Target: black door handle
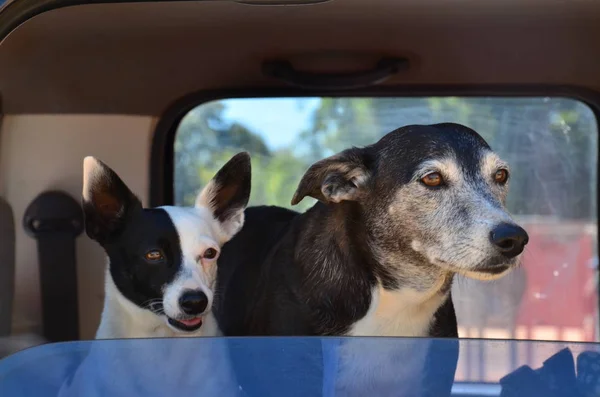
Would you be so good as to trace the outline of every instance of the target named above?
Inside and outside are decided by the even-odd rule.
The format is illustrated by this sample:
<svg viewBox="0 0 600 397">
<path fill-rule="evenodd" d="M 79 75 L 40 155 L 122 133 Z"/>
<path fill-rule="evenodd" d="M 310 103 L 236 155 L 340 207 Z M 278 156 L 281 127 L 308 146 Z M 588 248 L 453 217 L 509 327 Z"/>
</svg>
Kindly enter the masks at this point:
<svg viewBox="0 0 600 397">
<path fill-rule="evenodd" d="M 382 58 L 372 70 L 346 73 L 324 73 L 304 72 L 296 70 L 289 61 L 283 60 L 264 61 L 262 70 L 265 75 L 281 80 L 291 85 L 306 89 L 320 89 L 347 90 L 367 87 L 381 83 L 400 71 L 408 69 L 409 63 L 408 59 L 402 58 Z"/>
</svg>

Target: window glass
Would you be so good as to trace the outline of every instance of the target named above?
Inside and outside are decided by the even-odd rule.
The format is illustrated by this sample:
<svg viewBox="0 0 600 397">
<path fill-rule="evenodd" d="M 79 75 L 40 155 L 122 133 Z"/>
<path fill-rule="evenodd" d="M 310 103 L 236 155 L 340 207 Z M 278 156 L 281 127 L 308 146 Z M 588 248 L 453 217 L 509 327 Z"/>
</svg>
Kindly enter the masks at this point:
<svg viewBox="0 0 600 397">
<path fill-rule="evenodd" d="M 265 204 L 282 206 L 301 211 L 315 204 L 313 199 L 306 199 L 296 207 L 289 204 L 303 172 L 314 162 L 349 147 L 371 144 L 390 131 L 405 125 L 456 122 L 474 128 L 510 164 L 512 172 L 507 206 L 531 237 L 519 269 L 495 283 L 457 278 L 453 291 L 461 337 L 471 337 L 579 341 L 598 341 L 597 244 L 597 122 L 591 109 L 582 102 L 566 98 L 534 97 L 521 98 L 513 97 L 412 97 L 408 98 L 285 98 L 221 100 L 202 104 L 185 115 L 178 129 L 175 142 L 174 198 L 177 205 L 192 205 L 196 193 L 232 155 L 241 150 L 250 151 L 253 164 L 253 181 L 251 205 Z M 483 381 L 493 376 L 494 371 L 504 372 L 517 355 L 535 355 L 534 351 L 514 351 L 510 355 L 494 356 L 494 351 L 461 352 L 469 364 L 460 368 L 459 378 Z"/>
</svg>

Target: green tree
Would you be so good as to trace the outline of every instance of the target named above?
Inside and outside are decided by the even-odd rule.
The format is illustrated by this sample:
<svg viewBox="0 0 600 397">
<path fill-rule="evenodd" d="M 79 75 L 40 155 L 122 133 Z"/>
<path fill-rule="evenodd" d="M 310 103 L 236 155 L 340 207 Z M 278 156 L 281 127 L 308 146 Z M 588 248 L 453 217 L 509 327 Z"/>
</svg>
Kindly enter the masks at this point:
<svg viewBox="0 0 600 397">
<path fill-rule="evenodd" d="M 205 185 L 216 172 L 228 159 L 219 164 L 224 152 L 234 154 L 245 149 L 254 155 L 270 156 L 270 152 L 261 137 L 239 123 L 229 123 L 224 120 L 225 105 L 221 102 L 211 102 L 197 107 L 188 113 L 182 120 L 176 133 L 175 146 L 175 174 L 174 193 L 176 205 L 193 205 L 195 197 L 200 188 Z M 207 172 L 214 172 L 207 177 Z M 220 166 L 215 169 L 217 162 Z"/>
<path fill-rule="evenodd" d="M 249 150 L 253 159 L 253 185 L 251 205 L 269 204 L 289 207 L 292 196 L 304 172 L 314 162 L 352 146 L 365 146 L 373 143 L 390 131 L 409 124 L 430 124 L 442 122 L 456 122 L 475 129 L 510 164 L 512 171 L 511 190 L 508 200 L 509 209 L 516 214 L 592 219 L 595 215 L 596 173 L 595 169 L 597 145 L 595 118 L 589 108 L 577 101 L 560 98 L 480 98 L 433 97 L 429 98 L 322 98 L 312 115 L 310 125 L 290 147 L 270 151 L 260 136 L 239 123 L 224 121 L 223 113 L 225 108 L 223 102 L 215 102 L 201 106 L 191 112 L 181 124 L 176 142 L 176 196 L 179 203 L 191 204 L 196 193 L 232 155 L 241 150 Z M 315 202 L 306 198 L 295 210 L 304 210 Z"/>
</svg>

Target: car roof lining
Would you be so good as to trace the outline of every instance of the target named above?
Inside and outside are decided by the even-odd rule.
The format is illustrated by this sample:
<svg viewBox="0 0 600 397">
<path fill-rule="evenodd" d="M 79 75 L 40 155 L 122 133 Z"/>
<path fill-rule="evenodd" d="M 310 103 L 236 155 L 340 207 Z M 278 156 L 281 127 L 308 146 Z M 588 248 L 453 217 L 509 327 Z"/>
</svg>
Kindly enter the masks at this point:
<svg viewBox="0 0 600 397">
<path fill-rule="evenodd" d="M 298 69 L 313 71 L 351 71 L 369 69 L 381 56 L 407 57 L 411 64 L 409 70 L 401 72 L 381 85 L 400 92 L 407 87 L 490 86 L 512 85 L 580 87 L 600 92 L 600 49 L 595 38 L 600 37 L 600 3 L 589 0 L 567 2 L 540 0 L 492 0 L 483 2 L 470 0 L 333 0 L 325 3 L 297 6 L 252 6 L 229 1 L 125 2 L 78 5 L 45 11 L 19 25 L 0 44 L 0 90 L 4 113 L 106 113 L 159 115 L 176 100 L 194 92 L 225 90 L 256 92 L 265 89 L 291 90 L 283 82 L 264 75 L 261 70 L 262 62 L 271 59 L 290 59 Z M 15 0 L 12 5 L 30 0 Z"/>
</svg>

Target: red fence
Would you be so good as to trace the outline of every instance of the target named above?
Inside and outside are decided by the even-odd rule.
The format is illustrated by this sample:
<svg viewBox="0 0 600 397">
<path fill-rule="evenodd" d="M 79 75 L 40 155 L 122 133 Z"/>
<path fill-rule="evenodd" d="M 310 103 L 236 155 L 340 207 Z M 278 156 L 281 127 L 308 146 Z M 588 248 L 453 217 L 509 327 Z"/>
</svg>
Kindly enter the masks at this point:
<svg viewBox="0 0 600 397">
<path fill-rule="evenodd" d="M 597 230 L 595 224 L 586 223 L 549 221 L 545 219 L 524 220 L 519 221 L 528 232 L 530 241 L 523 256 L 521 268 L 504 278 L 490 283 L 470 280 L 459 280 L 456 284 L 455 300 L 459 323 L 459 333 L 461 337 L 478 337 L 504 339 L 522 339 L 580 341 L 598 341 L 598 283 L 596 241 Z M 457 380 L 470 381 L 497 381 L 499 377 L 517 368 L 518 356 L 526 355 L 530 362 L 538 362 L 540 366 L 547 357 L 529 346 L 525 348 L 521 346 L 513 351 L 502 353 L 492 350 L 461 351 L 461 359 L 457 374 Z"/>
<path fill-rule="evenodd" d="M 525 330 L 524 338 L 529 339 L 536 338 L 531 332 L 536 329 L 555 329 L 548 339 L 596 341 L 598 302 L 595 250 L 596 240 L 595 225 L 581 224 L 562 224 L 533 224 L 525 225 L 531 239 L 523 259 L 523 265 L 527 280 L 527 287 L 518 311 L 517 326 Z"/>
</svg>

